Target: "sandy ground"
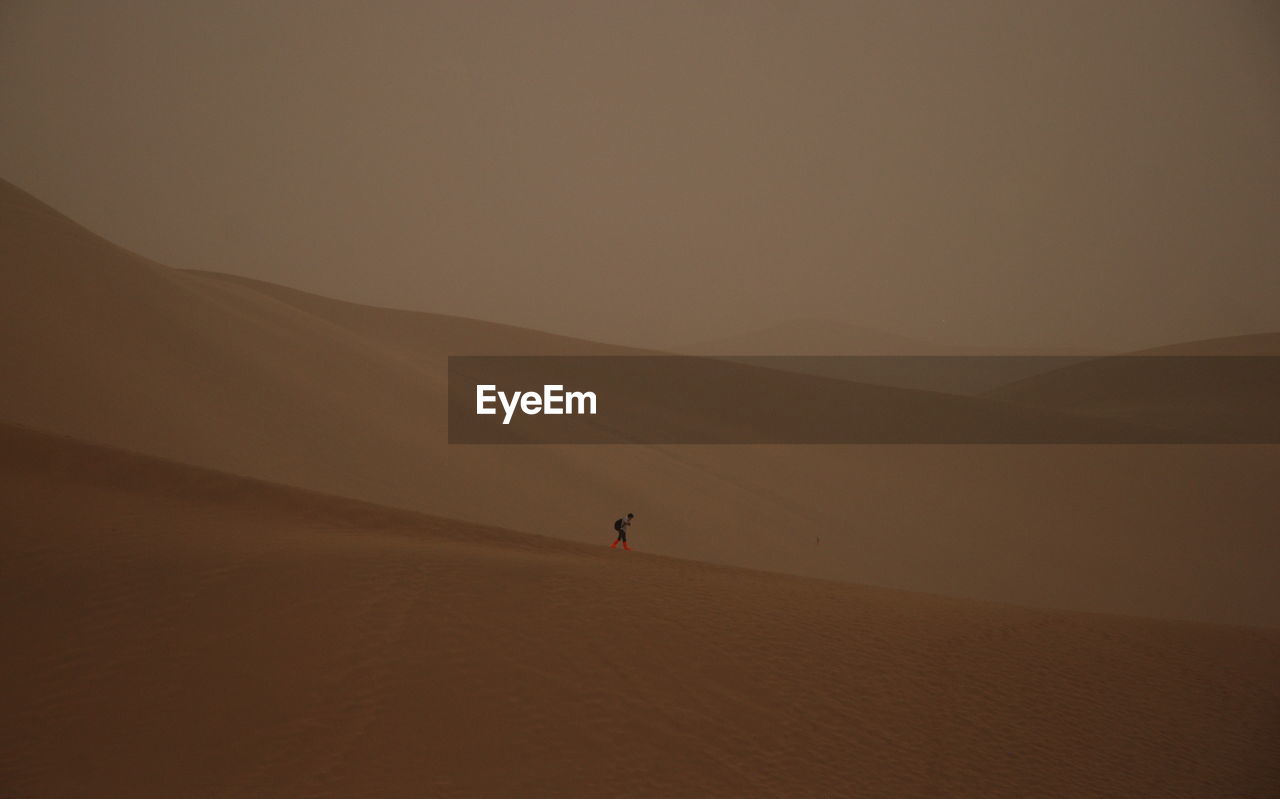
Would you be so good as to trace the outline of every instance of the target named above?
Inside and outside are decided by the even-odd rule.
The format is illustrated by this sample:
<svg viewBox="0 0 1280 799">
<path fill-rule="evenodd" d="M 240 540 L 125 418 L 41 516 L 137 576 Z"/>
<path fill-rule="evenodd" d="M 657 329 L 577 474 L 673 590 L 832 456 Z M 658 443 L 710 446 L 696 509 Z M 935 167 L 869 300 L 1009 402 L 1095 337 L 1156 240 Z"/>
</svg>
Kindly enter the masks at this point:
<svg viewBox="0 0 1280 799">
<path fill-rule="evenodd" d="M 1280 794 L 1280 631 L 1018 608 L 728 568 L 648 554 L 639 529 L 631 553 L 483 527 L 311 493 L 5 427 L 0 428 L 0 489 L 4 723 L 0 735 L 0 794 L 17 797 L 776 796 L 1107 796 L 1268 797 Z"/>
</svg>

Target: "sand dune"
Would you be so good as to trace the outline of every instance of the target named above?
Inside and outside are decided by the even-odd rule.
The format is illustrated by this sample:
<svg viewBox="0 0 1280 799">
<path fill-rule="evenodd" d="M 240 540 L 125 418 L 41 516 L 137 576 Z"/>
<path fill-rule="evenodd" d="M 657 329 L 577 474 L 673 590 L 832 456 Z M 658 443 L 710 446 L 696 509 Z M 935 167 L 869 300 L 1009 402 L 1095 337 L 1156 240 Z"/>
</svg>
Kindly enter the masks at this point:
<svg viewBox="0 0 1280 799">
<path fill-rule="evenodd" d="M 671 348 L 676 352 L 695 355 L 932 355 L 950 354 L 948 348 L 938 344 L 864 326 L 824 319 L 798 319 L 715 339 L 681 345 Z"/>
<path fill-rule="evenodd" d="M 4 663 L 1 792 L 20 797 L 777 796 L 1205 796 L 1268 797 L 1280 793 L 1276 743 L 1280 738 L 1280 632 L 1028 609 L 732 569 L 509 532 L 287 488 L 2 426 L 0 430 Z"/>
<path fill-rule="evenodd" d="M 1234 336 L 1185 342 L 1142 350 L 1132 354 L 1149 355 L 1218 356 L 1280 356 L 1280 333 L 1263 333 L 1258 334 Z"/>
<path fill-rule="evenodd" d="M 790 321 L 715 339 L 680 345 L 672 348 L 676 352 L 695 355 L 862 356 L 1015 356 L 1053 355 L 1072 356 L 1086 354 L 1078 348 L 1040 348 L 944 344 L 910 337 L 861 325 L 827 319 L 795 319 Z"/>
<path fill-rule="evenodd" d="M 1192 342 L 1140 351 L 1127 357 L 1095 359 L 1024 379 L 991 391 L 984 396 L 1030 406 L 1203 433 L 1234 435 L 1244 442 L 1275 441 L 1280 435 L 1280 356 L 1280 333 Z"/>
<path fill-rule="evenodd" d="M 472 448 L 447 446 L 444 423 L 447 354 L 582 354 L 630 351 L 496 324 L 359 306 L 240 278 L 170 269 L 113 246 L 8 184 L 0 185 L 0 237 L 9 289 L 3 294 L 0 419 L 78 438 L 326 493 L 581 541 L 596 541 L 620 512 L 637 511 L 645 550 L 726 564 L 1021 603 L 1227 622 L 1280 624 L 1279 556 L 1273 543 L 1277 512 L 1266 476 L 1276 466 L 1275 448 L 1187 447 L 755 447 L 641 446 Z"/>
<path fill-rule="evenodd" d="M 774 358 L 774 368 L 856 382 L 976 396 L 1012 382 L 1058 368 L 1070 360 L 1084 360 L 1090 356 L 1081 350 L 949 345 L 915 339 L 867 327 L 823 319 L 802 319 L 718 339 L 677 347 L 674 351 L 694 355 L 729 357 L 744 363 L 762 364 Z M 1053 356 L 1062 362 L 1056 362 L 1043 356 Z"/>
</svg>

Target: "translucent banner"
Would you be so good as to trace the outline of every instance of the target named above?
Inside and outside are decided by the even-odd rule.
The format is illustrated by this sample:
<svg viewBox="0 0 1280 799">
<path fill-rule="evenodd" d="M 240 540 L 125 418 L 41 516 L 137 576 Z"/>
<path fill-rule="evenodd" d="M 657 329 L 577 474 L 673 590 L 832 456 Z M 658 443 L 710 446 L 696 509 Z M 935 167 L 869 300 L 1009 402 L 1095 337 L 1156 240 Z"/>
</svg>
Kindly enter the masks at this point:
<svg viewBox="0 0 1280 799">
<path fill-rule="evenodd" d="M 1280 443 L 1280 358 L 1267 356 L 1187 356 L 1053 357 L 1007 356 L 870 357 L 502 356 L 454 356 L 449 359 L 449 441 L 454 444 L 1002 444 Z"/>
</svg>

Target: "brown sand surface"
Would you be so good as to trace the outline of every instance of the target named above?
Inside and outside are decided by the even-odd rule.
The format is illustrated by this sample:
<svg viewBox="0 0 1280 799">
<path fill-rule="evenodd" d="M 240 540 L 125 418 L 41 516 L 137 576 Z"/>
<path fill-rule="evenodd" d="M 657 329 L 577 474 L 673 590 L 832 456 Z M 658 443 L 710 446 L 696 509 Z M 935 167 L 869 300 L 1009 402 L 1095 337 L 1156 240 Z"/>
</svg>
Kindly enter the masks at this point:
<svg viewBox="0 0 1280 799">
<path fill-rule="evenodd" d="M 636 531 L 648 551 L 725 564 L 1025 604 L 1235 623 L 1280 625 L 1280 557 L 1273 475 L 1280 456 L 1276 447 L 820 446 L 449 447 L 444 426 L 447 354 L 606 354 L 632 351 L 475 320 L 359 306 L 245 279 L 170 269 L 110 244 L 9 184 L 0 184 L 0 245 L 8 290 L 0 294 L 1 420 L 196 465 L 380 504 L 580 541 L 608 540 L 610 520 L 629 510 L 640 514 Z"/>
<path fill-rule="evenodd" d="M 1031 609 L 814 580 L 582 545 L 331 497 L 3 426 L 0 430 L 0 575 L 4 673 L 0 795 L 20 797 L 816 796 L 1107 796 L 1268 797 L 1280 794 L 1280 633 L 1269 630 Z"/>
</svg>

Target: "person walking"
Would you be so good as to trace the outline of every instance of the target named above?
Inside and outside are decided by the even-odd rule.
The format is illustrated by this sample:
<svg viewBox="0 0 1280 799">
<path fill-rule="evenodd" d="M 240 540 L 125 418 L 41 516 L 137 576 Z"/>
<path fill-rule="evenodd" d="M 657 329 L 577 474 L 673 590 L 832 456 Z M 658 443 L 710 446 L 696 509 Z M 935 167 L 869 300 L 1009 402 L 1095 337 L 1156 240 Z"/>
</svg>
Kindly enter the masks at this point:
<svg viewBox="0 0 1280 799">
<path fill-rule="evenodd" d="M 631 551 L 627 541 L 627 529 L 631 524 L 634 517 L 634 513 L 628 513 L 625 517 L 617 519 L 614 524 L 614 528 L 617 534 L 617 537 L 610 548 L 616 548 L 620 542 L 625 550 Z"/>
</svg>

